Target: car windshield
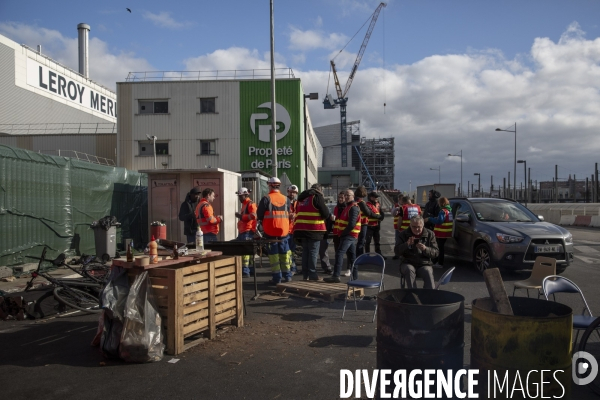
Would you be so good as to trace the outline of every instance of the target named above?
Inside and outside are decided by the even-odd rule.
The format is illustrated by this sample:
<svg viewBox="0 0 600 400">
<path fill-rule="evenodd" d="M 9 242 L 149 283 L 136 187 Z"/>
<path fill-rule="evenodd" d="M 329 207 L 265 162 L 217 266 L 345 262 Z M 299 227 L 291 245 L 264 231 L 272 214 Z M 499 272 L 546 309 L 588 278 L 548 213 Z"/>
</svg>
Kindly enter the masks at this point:
<svg viewBox="0 0 600 400">
<path fill-rule="evenodd" d="M 474 210 L 478 220 L 490 222 L 537 222 L 538 220 L 533 213 L 518 203 L 515 203 L 506 201 L 491 201 L 489 202 L 473 202 Z"/>
</svg>

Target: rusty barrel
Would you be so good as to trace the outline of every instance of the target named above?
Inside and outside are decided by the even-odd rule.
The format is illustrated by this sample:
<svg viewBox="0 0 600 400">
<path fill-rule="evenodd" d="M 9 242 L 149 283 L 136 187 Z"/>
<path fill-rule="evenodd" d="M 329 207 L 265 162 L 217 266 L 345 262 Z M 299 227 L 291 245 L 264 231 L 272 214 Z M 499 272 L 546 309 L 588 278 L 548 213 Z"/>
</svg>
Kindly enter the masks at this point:
<svg viewBox="0 0 600 400">
<path fill-rule="evenodd" d="M 543 396 L 567 399 L 571 398 L 571 374 L 572 308 L 556 302 L 523 297 L 509 297 L 514 315 L 503 315 L 493 311 L 493 302 L 489 297 L 473 300 L 472 311 L 470 368 L 479 369 L 482 383 L 479 388 L 480 398 L 482 394 L 487 398 L 488 390 L 495 390 L 495 398 L 540 398 L 540 383 L 545 381 Z M 498 384 L 494 389 L 495 377 L 498 382 L 503 382 L 506 376 L 510 389 L 514 386 L 519 387 L 519 378 L 524 390 L 526 397 L 520 397 L 521 391 L 510 393 L 500 390 Z M 491 387 L 487 387 L 488 376 L 492 383 Z M 542 377 L 541 370 L 546 371 Z"/>
<path fill-rule="evenodd" d="M 378 296 L 377 325 L 377 368 L 396 370 L 430 369 L 457 370 L 463 368 L 464 336 L 464 297 L 456 293 L 441 290 L 421 289 L 395 289 L 381 292 Z"/>
</svg>

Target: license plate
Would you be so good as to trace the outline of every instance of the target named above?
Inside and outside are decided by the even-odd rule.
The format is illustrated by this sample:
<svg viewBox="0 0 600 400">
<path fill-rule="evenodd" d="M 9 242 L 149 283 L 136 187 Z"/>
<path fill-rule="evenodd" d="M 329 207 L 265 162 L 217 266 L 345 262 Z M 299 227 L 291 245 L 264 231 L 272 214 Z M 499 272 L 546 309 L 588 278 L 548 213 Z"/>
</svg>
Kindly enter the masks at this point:
<svg viewBox="0 0 600 400">
<path fill-rule="evenodd" d="M 538 246 L 540 245 L 536 246 L 535 247 L 534 252 L 537 253 L 557 253 L 562 252 L 562 245 L 544 245 Z"/>
</svg>

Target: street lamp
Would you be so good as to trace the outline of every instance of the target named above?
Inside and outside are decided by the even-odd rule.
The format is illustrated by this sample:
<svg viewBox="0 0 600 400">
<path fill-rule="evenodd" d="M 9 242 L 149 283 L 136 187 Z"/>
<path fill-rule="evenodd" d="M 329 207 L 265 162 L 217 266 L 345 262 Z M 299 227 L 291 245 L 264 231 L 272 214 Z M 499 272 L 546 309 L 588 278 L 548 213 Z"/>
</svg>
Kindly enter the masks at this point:
<svg viewBox="0 0 600 400">
<path fill-rule="evenodd" d="M 499 131 L 510 132 L 515 134 L 514 155 L 514 168 L 513 175 L 514 173 L 513 180 L 513 200 L 516 200 L 516 170 L 517 158 L 516 160 L 517 154 L 517 149 L 516 145 L 517 141 L 516 136 L 517 138 L 517 123 L 515 122 L 514 126 L 514 130 L 512 130 L 496 128 L 495 131 Z"/>
<path fill-rule="evenodd" d="M 306 99 L 314 100 L 318 100 L 318 93 L 311 93 L 304 96 L 304 134 L 305 148 L 304 146 L 305 153 L 304 157 L 305 169 L 305 181 L 304 190 L 308 189 L 309 184 L 308 183 L 308 138 L 307 130 L 308 132 Z"/>
<path fill-rule="evenodd" d="M 154 169 L 157 169 L 157 165 L 156 150 L 156 142 L 157 138 L 155 135 L 151 136 L 147 134 L 146 133 L 147 138 L 152 141 L 153 141 L 153 146 L 154 164 Z"/>
<path fill-rule="evenodd" d="M 527 171 L 526 161 L 527 160 L 518 160 L 517 163 L 523 163 L 524 165 L 524 171 L 525 189 L 525 201 L 526 207 L 529 198 L 528 193 Z"/>
<path fill-rule="evenodd" d="M 430 168 L 430 170 L 434 170 L 438 171 L 438 183 L 441 183 L 441 166 L 438 166 L 438 168 Z"/>
<path fill-rule="evenodd" d="M 448 154 L 448 157 L 460 157 L 461 163 L 461 180 L 459 197 L 462 197 L 464 191 L 463 186 L 463 182 L 462 163 L 463 163 L 462 148 L 460 152 L 461 153 L 453 154 Z"/>
<path fill-rule="evenodd" d="M 480 173 L 474 173 L 475 176 L 478 176 L 478 196 L 476 197 L 482 197 L 481 194 L 481 188 L 480 177 Z"/>
</svg>

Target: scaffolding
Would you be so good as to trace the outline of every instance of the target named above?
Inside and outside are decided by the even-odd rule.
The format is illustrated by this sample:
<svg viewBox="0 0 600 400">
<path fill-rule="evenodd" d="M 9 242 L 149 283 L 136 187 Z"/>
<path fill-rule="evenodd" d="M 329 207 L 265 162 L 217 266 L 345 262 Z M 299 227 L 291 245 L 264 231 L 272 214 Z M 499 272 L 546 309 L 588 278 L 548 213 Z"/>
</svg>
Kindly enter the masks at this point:
<svg viewBox="0 0 600 400">
<path fill-rule="evenodd" d="M 371 139 L 362 138 L 360 146 L 360 152 L 364 163 L 361 167 L 362 175 L 362 184 L 368 187 L 372 187 L 369 175 L 370 175 L 378 190 L 390 190 L 394 189 L 394 137 L 389 138 Z"/>
</svg>

